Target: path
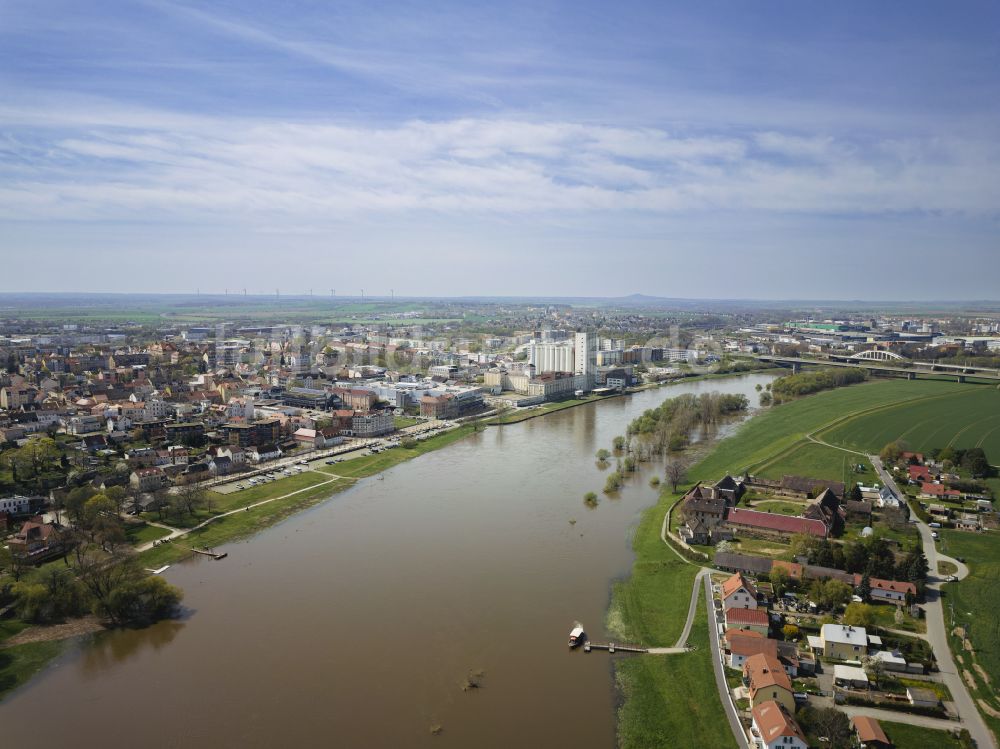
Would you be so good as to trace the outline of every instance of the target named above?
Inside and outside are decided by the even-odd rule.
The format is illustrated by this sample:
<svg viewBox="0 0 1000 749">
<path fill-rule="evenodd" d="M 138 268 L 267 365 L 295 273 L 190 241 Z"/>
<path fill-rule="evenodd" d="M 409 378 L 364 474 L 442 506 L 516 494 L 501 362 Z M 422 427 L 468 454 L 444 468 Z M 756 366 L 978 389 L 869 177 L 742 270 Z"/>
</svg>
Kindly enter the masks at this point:
<svg viewBox="0 0 1000 749">
<path fill-rule="evenodd" d="M 843 705 L 838 705 L 837 709 L 845 713 L 850 717 L 861 716 L 873 718 L 880 721 L 902 723 L 920 726 L 926 728 L 949 731 L 953 731 L 961 727 L 965 727 L 962 722 L 884 709 Z M 989 744 L 976 744 L 981 747 L 991 746 Z"/>
<path fill-rule="evenodd" d="M 698 600 L 699 583 L 702 578 L 710 575 L 712 571 L 708 568 L 701 568 L 695 578 L 692 591 L 687 618 L 683 630 L 675 644 L 671 647 L 649 648 L 647 653 L 660 655 L 669 654 L 675 654 L 688 652 L 687 642 L 692 628 L 696 613 Z"/>
<path fill-rule="evenodd" d="M 938 554 L 932 531 L 926 523 L 916 517 L 916 523 L 921 536 L 924 552 L 930 569 L 926 590 L 924 607 L 927 625 L 927 640 L 931 645 L 937 661 L 941 679 L 950 690 L 955 708 L 962 719 L 961 723 L 968 729 L 977 746 L 983 749 L 996 746 L 993 735 L 988 729 L 954 661 L 949 645 L 940 594 L 941 579 L 937 572 L 939 559 L 950 561 L 959 567 L 959 578 L 968 574 L 968 568 L 955 560 Z M 900 497 L 904 496 L 878 456 L 870 454 L 869 458 L 881 480 Z M 906 715 L 907 721 L 914 720 L 919 716 Z"/>
<path fill-rule="evenodd" d="M 197 525 L 187 529 L 176 529 L 162 524 L 150 523 L 159 527 L 171 530 L 171 535 L 165 538 L 174 539 L 182 537 L 202 528 L 219 519 L 255 508 L 308 491 L 342 480 L 342 477 L 337 476 L 325 481 L 283 495 L 262 500 L 252 504 L 210 517 Z M 140 553 L 152 548 L 155 543 L 151 541 L 136 547 L 136 551 Z"/>
<path fill-rule="evenodd" d="M 718 692 L 728 720 L 731 730 L 739 749 L 749 749 L 747 738 L 734 704 L 726 681 L 715 616 L 713 614 L 714 606 L 713 602 L 711 580 L 710 576 L 706 575 L 704 579 L 705 598 L 709 614 L 707 618 L 709 639 L 715 680 Z"/>
</svg>

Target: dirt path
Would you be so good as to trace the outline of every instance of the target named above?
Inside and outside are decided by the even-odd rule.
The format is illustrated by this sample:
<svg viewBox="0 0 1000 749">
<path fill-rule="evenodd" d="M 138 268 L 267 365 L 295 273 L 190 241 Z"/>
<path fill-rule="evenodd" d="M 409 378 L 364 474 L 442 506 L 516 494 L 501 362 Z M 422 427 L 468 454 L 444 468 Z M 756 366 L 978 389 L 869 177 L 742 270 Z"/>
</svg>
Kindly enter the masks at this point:
<svg viewBox="0 0 1000 749">
<path fill-rule="evenodd" d="M 61 624 L 45 626 L 31 626 L 0 644 L 0 648 L 10 647 L 32 643 L 55 641 L 92 633 L 104 630 L 103 626 L 96 616 L 91 615 Z"/>
</svg>

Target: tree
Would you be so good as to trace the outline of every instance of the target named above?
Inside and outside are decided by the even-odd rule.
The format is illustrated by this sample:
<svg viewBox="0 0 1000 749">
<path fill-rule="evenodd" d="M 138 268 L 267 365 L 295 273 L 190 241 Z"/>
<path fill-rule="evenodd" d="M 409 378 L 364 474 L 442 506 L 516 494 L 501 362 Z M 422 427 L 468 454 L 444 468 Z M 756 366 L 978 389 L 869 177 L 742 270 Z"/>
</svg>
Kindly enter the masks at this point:
<svg viewBox="0 0 1000 749">
<path fill-rule="evenodd" d="M 205 506 L 206 502 L 206 493 L 204 487 L 200 484 L 196 482 L 190 482 L 177 487 L 176 494 L 187 514 L 194 516 L 197 511 Z"/>
<path fill-rule="evenodd" d="M 902 450 L 898 441 L 893 441 L 885 445 L 880 452 L 880 458 L 884 465 L 892 464 L 897 462 L 901 456 Z"/>
<path fill-rule="evenodd" d="M 858 587 L 857 592 L 858 596 L 862 598 L 863 601 L 867 603 L 871 600 L 871 583 L 869 574 L 866 572 L 862 577 L 860 585 Z"/>
<path fill-rule="evenodd" d="M 855 483 L 851 490 L 849 495 L 849 499 L 857 502 L 863 501 L 863 495 L 860 488 L 859 484 Z"/>
<path fill-rule="evenodd" d="M 596 507 L 598 503 L 598 498 L 596 492 L 590 491 L 592 492 L 587 492 L 584 496 L 584 504 L 589 507 Z"/>
<path fill-rule="evenodd" d="M 769 575 L 769 579 L 773 588 L 775 596 L 779 598 L 790 588 L 791 578 L 787 570 L 783 567 L 773 566 Z"/>
<path fill-rule="evenodd" d="M 827 607 L 833 609 L 846 604 L 851 600 L 853 593 L 852 587 L 846 583 L 838 580 L 830 579 L 825 582 L 823 588 L 823 596 Z"/>
<path fill-rule="evenodd" d="M 848 605 L 845 611 L 844 618 L 844 623 L 850 626 L 862 627 L 866 629 L 871 629 L 875 627 L 877 623 L 877 617 L 875 607 L 866 603 L 857 603 L 855 602 Z"/>
<path fill-rule="evenodd" d="M 782 627 L 782 631 L 785 641 L 794 641 L 798 639 L 799 633 L 799 628 L 795 625 L 791 624 L 787 624 Z"/>
<path fill-rule="evenodd" d="M 823 744 L 833 749 L 848 749 L 852 746 L 853 736 L 850 721 L 846 714 L 834 708 L 816 708 L 809 706 L 805 706 L 797 713 L 798 721 L 805 730 L 818 737 L 824 737 L 827 741 Z"/>
<path fill-rule="evenodd" d="M 668 461 L 665 468 L 665 475 L 670 484 L 674 493 L 676 493 L 679 485 L 686 480 L 689 464 L 687 460 L 679 456 L 675 456 Z"/>
<path fill-rule="evenodd" d="M 600 461 L 606 461 L 610 458 L 611 454 L 607 449 L 601 447 L 596 453 L 596 458 Z"/>
</svg>

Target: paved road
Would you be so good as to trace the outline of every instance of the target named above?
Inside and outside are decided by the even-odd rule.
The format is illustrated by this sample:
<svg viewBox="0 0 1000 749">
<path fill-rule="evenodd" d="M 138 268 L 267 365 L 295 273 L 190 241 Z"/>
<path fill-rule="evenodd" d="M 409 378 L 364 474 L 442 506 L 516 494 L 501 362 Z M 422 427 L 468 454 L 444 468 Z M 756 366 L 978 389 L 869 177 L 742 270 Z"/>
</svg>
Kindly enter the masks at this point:
<svg viewBox="0 0 1000 749">
<path fill-rule="evenodd" d="M 740 749 L 749 749 L 746 735 L 729 694 L 728 685 L 726 681 L 720 648 L 713 602 L 711 580 L 710 575 L 703 576 L 706 603 L 708 614 L 709 641 L 716 684 L 732 733 Z"/>
<path fill-rule="evenodd" d="M 944 719 L 906 713 L 890 710 L 842 705 L 836 707 L 851 717 L 864 716 L 883 721 L 909 724 L 934 729 L 953 731 L 961 725 L 955 721 Z"/>
<path fill-rule="evenodd" d="M 959 672 L 952 656 L 948 641 L 940 590 L 943 580 L 937 576 L 937 561 L 953 561 L 948 557 L 938 554 L 931 529 L 916 517 L 924 552 L 930 568 L 926 590 L 926 601 L 923 607 L 926 615 L 927 627 L 927 641 L 931 644 L 937 661 L 941 679 L 949 689 L 963 726 L 967 728 L 979 748 L 997 747 L 992 734 L 987 728 Z M 891 475 L 885 468 L 878 456 L 870 455 L 870 459 L 881 480 L 899 496 L 903 497 Z M 959 566 L 961 578 L 968 574 L 968 569 L 963 565 Z M 907 715 L 906 720 L 916 722 L 917 716 Z"/>
</svg>

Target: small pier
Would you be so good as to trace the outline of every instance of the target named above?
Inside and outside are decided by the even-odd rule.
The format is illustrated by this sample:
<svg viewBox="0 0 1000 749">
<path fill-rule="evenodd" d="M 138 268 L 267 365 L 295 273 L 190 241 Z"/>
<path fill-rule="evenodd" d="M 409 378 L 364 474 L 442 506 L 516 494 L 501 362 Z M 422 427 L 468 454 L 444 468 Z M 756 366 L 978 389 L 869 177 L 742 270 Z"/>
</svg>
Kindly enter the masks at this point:
<svg viewBox="0 0 1000 749">
<path fill-rule="evenodd" d="M 227 552 L 220 553 L 216 553 L 212 551 L 208 550 L 201 550 L 193 548 L 190 548 L 190 552 L 191 551 L 197 554 L 208 556 L 216 560 L 224 559 L 228 556 Z"/>
<path fill-rule="evenodd" d="M 583 646 L 584 652 L 590 653 L 593 650 L 605 650 L 612 654 L 616 652 L 641 653 L 647 653 L 649 649 L 639 646 L 626 644 L 606 643 L 595 643 L 590 641 L 586 641 Z"/>
</svg>

